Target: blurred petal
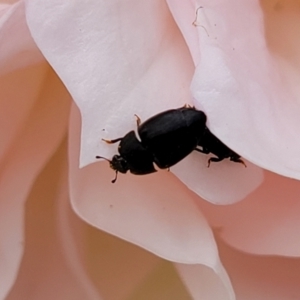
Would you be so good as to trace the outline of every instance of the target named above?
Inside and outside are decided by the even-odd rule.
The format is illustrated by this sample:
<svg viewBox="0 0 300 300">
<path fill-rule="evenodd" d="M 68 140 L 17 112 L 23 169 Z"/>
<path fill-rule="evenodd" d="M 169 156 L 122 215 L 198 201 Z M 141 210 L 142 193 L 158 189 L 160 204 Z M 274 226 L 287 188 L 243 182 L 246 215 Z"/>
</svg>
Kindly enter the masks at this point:
<svg viewBox="0 0 300 300">
<path fill-rule="evenodd" d="M 158 299 L 162 300 L 177 299 L 190 299 L 188 294 L 175 269 L 172 264 L 130 243 L 124 241 L 88 225 L 84 222 L 82 224 L 85 229 L 85 235 L 86 239 L 84 243 L 85 249 L 86 265 L 87 269 L 95 284 L 105 299 L 120 300 L 124 299 L 133 300 L 142 300 Z"/>
<path fill-rule="evenodd" d="M 47 65 L 43 65 L 36 69 L 39 74 L 43 74 L 43 85 L 36 81 L 36 86 L 32 86 L 40 92 L 25 94 L 23 96 L 12 100 L 13 105 L 19 101 L 26 102 L 28 97 L 28 103 L 33 103 L 31 108 L 27 110 L 27 116 L 23 118 L 22 128 L 18 128 L 18 133 L 10 141 L 9 146 L 2 156 L 0 168 L 1 175 L 0 190 L 0 238 L 1 242 L 0 251 L 0 300 L 4 297 L 13 283 L 17 273 L 23 250 L 23 225 L 24 203 L 29 192 L 31 186 L 36 176 L 45 163 L 55 150 L 63 137 L 66 133 L 66 122 L 69 111 L 69 95 L 57 77 Z M 26 76 L 34 74 L 33 69 L 24 69 L 22 75 L 17 71 L 15 85 L 21 79 L 25 80 Z M 14 122 L 13 115 L 9 121 Z M 32 101 L 31 96 L 37 97 Z M 9 81 L 12 86 L 13 79 Z M 13 108 L 17 109 L 18 105 Z M 9 97 L 6 101 L 10 101 Z M 3 131 L 3 135 L 7 134 Z"/>
<path fill-rule="evenodd" d="M 84 299 L 91 300 L 101 299 L 98 293 L 95 293 L 86 283 L 86 279 L 84 271 L 78 262 L 78 256 L 75 249 L 66 252 L 65 246 L 70 242 L 68 234 L 64 236 L 63 231 L 57 231 L 57 212 L 68 199 L 68 185 L 66 176 L 67 166 L 67 148 L 65 142 L 51 159 L 37 178 L 32 188 L 26 204 L 25 229 L 26 238 L 24 243 L 25 249 L 23 258 L 17 280 L 7 300 L 24 299 L 62 300 L 65 299 L 80 300 Z"/>
<path fill-rule="evenodd" d="M 300 256 L 300 242 L 299 238 L 300 224 L 300 204 L 299 200 L 300 190 L 300 185 L 299 181 L 283 177 L 270 172 L 266 172 L 266 178 L 263 184 L 254 192 L 244 200 L 231 206 L 214 206 L 209 204 L 204 201 L 199 201 L 201 209 L 208 218 L 212 226 L 219 228 L 221 237 L 229 244 L 241 250 L 252 253 L 257 254 L 284 255 L 289 256 Z"/>
<path fill-rule="evenodd" d="M 87 269 L 95 284 L 105 299 L 126 299 L 130 300 L 145 299 L 190 299 L 182 284 L 172 268 L 171 264 L 131 244 L 125 242 L 87 225 L 83 222 L 76 221 L 77 225 L 72 228 L 78 243 L 78 237 L 84 234 L 86 239 L 76 246 L 83 249 L 83 245 L 87 264 Z M 208 300 L 227 299 L 235 299 L 228 278 L 220 266 L 219 275 L 223 276 L 225 286 L 229 289 L 229 292 L 224 289 L 224 285 L 212 270 L 204 266 L 198 265 L 188 265 L 176 264 L 177 269 L 188 287 L 193 287 L 189 289 L 193 299 L 204 299 Z M 68 256 L 71 260 L 70 253 L 68 250 Z M 68 243 L 68 238 L 63 241 Z M 72 253 L 75 250 L 69 249 Z M 225 294 L 229 294 L 227 298 Z"/>
<path fill-rule="evenodd" d="M 46 63 L 43 64 L 33 65 L 26 68 L 17 70 L 13 72 L 0 76 L 0 83 L 1 87 L 0 92 L 0 151 L 0 159 L 3 159 L 16 139 L 21 135 L 25 125 L 27 122 L 35 106 L 40 99 L 39 97 L 45 83 L 45 79 L 48 77 L 49 67 Z"/>
<path fill-rule="evenodd" d="M 0 17 L 1 15 L 6 13 L 6 9 L 10 7 L 11 6 L 7 3 L 1 3 L 4 1 L 0 1 Z"/>
<path fill-rule="evenodd" d="M 14 5 L 2 4 L 0 12 L 0 42 L 1 46 L 0 57 L 0 121 L 0 158 L 1 160 L 13 141 L 20 132 L 38 98 L 43 81 L 49 69 L 46 65 L 36 64 L 44 59 L 32 39 L 25 20 L 24 4 L 20 2 Z"/>
<path fill-rule="evenodd" d="M 233 249 L 220 241 L 218 244 L 220 251 L 221 258 L 230 277 L 238 300 L 290 300 L 299 299 L 300 291 L 300 259 L 277 257 L 272 257 L 258 256 L 246 254 Z"/>
<path fill-rule="evenodd" d="M 0 56 L 0 75 L 9 72 L 35 64 L 44 60 L 44 58 L 38 49 L 29 32 L 25 17 L 24 2 L 20 1 L 12 5 L 0 5 L 0 43 L 1 47 Z"/>
<path fill-rule="evenodd" d="M 264 15 L 265 26 L 267 43 L 272 52 L 288 61 L 290 65 L 296 66 L 295 70 L 299 70 L 300 58 L 299 51 L 300 43 L 299 43 L 297 27 L 299 23 L 298 14 L 299 16 L 300 5 L 299 1 L 295 0 L 282 1 L 270 0 L 262 0 L 261 3 Z"/>
<path fill-rule="evenodd" d="M 5 6 L 6 5 L 12 4 L 18 2 L 22 2 L 22 0 L 2 0 L 0 1 L 1 5 Z"/>
<path fill-rule="evenodd" d="M 138 286 L 140 286 L 159 264 L 163 261 L 156 256 L 136 246 L 126 242 L 95 228 L 89 225 L 85 222 L 81 221 L 83 231 L 85 235 L 85 239 L 83 245 L 86 271 L 87 270 L 94 283 L 105 299 L 128 299 L 130 295 L 134 293 Z"/>
<path fill-rule="evenodd" d="M 144 279 L 136 289 L 132 295 L 127 300 L 141 300 L 139 299 L 147 300 L 158 299 L 162 300 L 177 299 L 184 299 L 188 300 L 192 299 L 181 280 L 172 264 L 163 260 L 159 263 L 154 270 Z"/>
<path fill-rule="evenodd" d="M 235 299 L 235 294 L 232 287 L 230 280 L 223 266 L 222 266 L 220 262 L 216 265 L 214 270 L 202 265 L 194 265 L 176 264 L 178 271 L 190 292 L 193 299 L 218 300 L 230 300 Z"/>
<path fill-rule="evenodd" d="M 274 42 L 267 45 L 265 33 L 263 16 L 259 1 L 248 0 L 242 1 L 227 0 L 199 1 L 195 2 L 195 16 L 197 7 L 202 7 L 198 12 L 197 17 L 199 46 L 201 53 L 201 60 L 197 66 L 192 85 L 192 93 L 196 100 L 196 106 L 204 109 L 208 116 L 210 129 L 229 146 L 248 160 L 262 167 L 290 177 L 300 178 L 300 161 L 299 116 L 300 112 L 299 99 L 299 46 L 297 42 L 287 44 L 294 49 L 293 55 L 286 59 L 287 55 L 279 59 L 274 53 L 278 47 L 279 41 L 272 38 L 280 28 L 281 36 L 287 36 L 284 40 L 280 40 L 280 46 L 286 40 L 298 40 L 298 33 L 299 19 L 294 9 L 285 9 L 292 4 L 274 1 L 264 2 L 268 12 L 266 21 L 269 26 L 266 33 L 271 35 L 270 40 Z M 195 47 L 194 43 L 189 42 L 190 36 L 194 29 L 192 25 L 189 30 L 178 21 L 187 40 L 189 47 Z M 274 23 L 275 18 L 279 22 L 274 30 L 270 30 L 270 22 Z M 175 17 L 179 19 L 181 14 L 177 13 Z M 190 52 L 195 53 L 195 49 Z"/>
</svg>

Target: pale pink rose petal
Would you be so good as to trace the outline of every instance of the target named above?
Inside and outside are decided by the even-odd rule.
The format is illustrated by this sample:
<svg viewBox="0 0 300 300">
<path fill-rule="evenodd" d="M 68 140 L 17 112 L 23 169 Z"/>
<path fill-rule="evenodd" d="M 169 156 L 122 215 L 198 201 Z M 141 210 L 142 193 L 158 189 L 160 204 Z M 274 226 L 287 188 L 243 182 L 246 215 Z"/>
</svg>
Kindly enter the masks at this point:
<svg viewBox="0 0 300 300">
<path fill-rule="evenodd" d="M 85 261 L 85 268 L 88 272 L 90 277 L 104 299 L 132 299 L 128 296 L 134 293 L 137 288 L 146 281 L 147 277 L 151 275 L 163 260 L 141 248 L 117 238 L 89 225 L 85 222 L 81 220 L 81 226 L 84 231 L 85 239 L 81 246 Z"/>
<path fill-rule="evenodd" d="M 68 169 L 68 160 L 67 143 L 64 141 L 61 153 L 58 154 L 60 158 L 61 170 L 60 179 L 58 183 L 59 191 L 59 197 L 54 200 L 56 203 L 56 219 L 58 231 L 58 236 L 64 258 L 69 270 L 72 274 L 74 280 L 78 281 L 80 288 L 86 294 L 84 299 L 95 300 L 101 299 L 99 295 L 103 296 L 102 292 L 98 291 L 93 279 L 92 279 L 87 270 L 87 260 L 89 257 L 84 255 L 90 237 L 86 228 L 89 226 L 77 216 L 71 206 L 69 194 Z M 103 270 L 100 269 L 98 273 L 103 274 Z"/>
<path fill-rule="evenodd" d="M 23 0 L 2 0 L 0 1 L 1 5 L 5 6 L 6 5 L 13 4 L 17 2 L 23 2 Z"/>
<path fill-rule="evenodd" d="M 89 226 L 85 224 L 87 237 L 84 244 L 86 249 L 85 254 L 87 257 L 87 268 L 99 290 L 105 299 L 161 299 L 194 299 L 217 300 L 216 295 L 222 294 L 222 300 L 230 299 L 234 299 L 233 293 L 231 297 L 226 297 L 229 293 L 225 289 L 219 277 L 215 274 L 213 270 L 207 267 L 199 265 L 191 265 L 175 264 L 175 266 L 168 262 L 138 247 Z M 184 286 L 184 283 L 189 288 L 190 296 Z M 184 282 L 180 281 L 176 268 Z M 228 279 L 226 273 L 221 276 Z M 205 297 L 197 297 L 197 295 L 205 295 Z M 194 286 L 194 290 L 190 288 L 191 284 Z M 194 293 L 196 288 L 199 293 Z M 221 274 L 223 270 L 219 270 Z"/>
<path fill-rule="evenodd" d="M 40 91 L 38 87 L 42 84 L 45 74 L 49 70 L 44 66 L 36 65 L 36 62 L 43 59 L 30 34 L 25 20 L 24 5 L 20 3 L 12 6 L 7 5 L 0 12 L 0 42 L 1 46 L 0 57 L 0 73 L 1 77 L 0 102 L 0 118 L 1 122 L 0 131 L 0 159 L 2 159 L 12 142 L 23 128 L 24 123 L 27 119 L 38 97 Z M 29 65 L 25 72 L 21 70 Z"/>
<path fill-rule="evenodd" d="M 204 109 L 208 116 L 210 129 L 229 146 L 248 160 L 262 167 L 289 177 L 300 178 L 300 141 L 298 129 L 300 125 L 299 86 L 299 47 L 297 43 L 288 45 L 294 46 L 293 54 L 287 61 L 287 50 L 284 57 L 280 59 L 273 53 L 266 40 L 264 25 L 264 17 L 259 1 L 248 0 L 242 1 L 229 0 L 225 1 L 217 0 L 207 1 L 194 1 L 194 12 L 199 7 L 197 16 L 198 46 L 201 54 L 200 61 L 197 65 L 191 88 L 195 99 L 196 106 Z M 300 22 L 298 16 L 291 10 L 278 9 L 275 2 L 271 2 L 273 14 L 279 13 L 284 16 L 277 28 L 291 39 L 298 40 L 298 33 L 296 29 Z M 181 29 L 189 47 L 196 47 L 193 40 L 195 28 L 192 24 L 193 20 L 191 13 L 181 15 L 181 8 L 176 1 L 169 0 L 168 2 Z M 272 31 L 268 28 L 269 35 L 274 35 L 276 30 Z M 191 53 L 197 53 L 196 49 L 190 49 Z M 291 22 L 285 22 L 290 16 Z M 277 39 L 277 49 L 279 43 Z"/>
<path fill-rule="evenodd" d="M 208 34 L 207 30 L 199 20 L 199 16 L 204 6 L 198 5 L 196 0 L 185 1 L 185 5 L 184 6 L 182 0 L 166 0 L 169 6 L 169 8 L 179 28 L 180 29 L 187 44 L 195 66 L 196 66 L 201 62 L 202 54 L 202 49 L 200 41 L 201 41 L 198 30 L 202 30 L 207 34 Z"/>
<path fill-rule="evenodd" d="M 63 293 L 67 293 L 65 299 L 73 299 L 77 292 L 82 299 L 100 299 L 100 295 L 105 299 L 127 299 L 129 295 L 134 293 L 136 289 L 140 288 L 141 282 L 145 280 L 155 270 L 162 260 L 156 256 L 138 247 L 103 232 L 89 225 L 78 217 L 71 208 L 68 192 L 67 163 L 67 155 L 64 144 L 62 148 L 51 161 L 48 168 L 52 170 L 44 175 L 45 180 L 50 181 L 49 187 L 57 192 L 54 194 L 59 196 L 47 200 L 44 205 L 46 207 L 50 205 L 55 207 L 49 214 L 44 211 L 40 212 L 41 217 L 46 219 L 51 218 L 50 223 L 55 223 L 58 232 L 51 231 L 49 243 L 55 243 L 56 247 L 49 249 L 47 255 L 50 254 L 58 258 L 62 265 L 55 265 L 56 271 L 60 278 L 65 283 L 62 291 L 58 291 L 60 300 L 63 296 Z M 42 293 L 41 300 L 45 297 L 43 290 L 56 285 L 56 275 L 48 280 L 42 273 L 40 281 L 42 287 L 39 292 Z M 43 253 L 38 253 L 37 257 L 42 260 L 46 261 L 43 265 L 47 263 Z M 37 283 L 31 278 L 29 283 L 23 278 L 23 286 L 32 282 Z M 33 220 L 37 219 L 36 216 L 31 215 Z M 39 181 L 39 187 L 44 186 Z M 50 295 L 53 297 L 53 290 Z M 52 179 L 57 178 L 57 182 Z M 39 244 L 39 240 L 34 243 Z M 55 237 L 55 241 L 51 240 Z"/>
<path fill-rule="evenodd" d="M 254 192 L 248 196 L 245 200 L 230 206 L 213 206 L 204 201 L 199 201 L 199 205 L 213 227 L 219 228 L 221 237 L 229 244 L 241 250 L 252 253 L 257 254 L 284 255 L 289 256 L 300 256 L 300 241 L 299 237 L 300 225 L 300 203 L 299 199 L 300 191 L 300 185 L 299 181 L 281 176 L 270 172 L 266 172 L 266 178 L 263 184 Z"/>
<path fill-rule="evenodd" d="M 33 65 L 24 69 L 23 68 L 1 76 L 0 81 L 1 86 L 0 93 L 0 118 L 1 122 L 0 131 L 0 159 L 4 159 L 11 146 L 11 145 L 24 129 L 24 127 L 36 103 L 39 99 L 40 88 L 43 84 L 43 81 L 49 71 L 49 66 L 45 63 L 43 64 Z"/>
<path fill-rule="evenodd" d="M 282 2 L 263 0 L 261 4 L 263 11 L 267 42 L 272 52 L 281 57 L 288 62 L 287 66 L 291 72 L 293 68 L 297 74 L 285 74 L 288 75 L 295 75 L 295 78 L 290 77 L 292 83 L 291 88 L 300 88 L 296 84 L 299 75 L 300 57 L 299 52 L 300 42 L 298 37 L 299 15 L 300 3 L 297 1 L 286 1 Z"/>
<path fill-rule="evenodd" d="M 6 3 L 1 3 L 1 0 L 0 3 L 0 18 L 1 16 L 1 15 L 5 14 L 7 10 L 7 8 L 8 8 L 12 7 L 8 4 Z"/>
<path fill-rule="evenodd" d="M 1 46 L 0 57 L 0 74 L 8 73 L 14 70 L 26 67 L 44 60 L 44 58 L 32 38 L 27 25 L 25 15 L 25 7 L 23 1 L 20 1 L 12 5 L 2 4 L 0 7 L 0 42 Z"/>
<path fill-rule="evenodd" d="M 173 299 L 182 295 L 186 298 L 187 292 L 184 292 L 184 285 L 180 281 L 172 264 L 132 244 L 117 238 L 89 225 L 78 217 L 71 208 L 69 201 L 64 195 L 67 191 L 62 191 L 62 196 L 57 201 L 57 211 L 59 222 L 59 234 L 66 261 L 69 265 L 72 271 L 72 276 L 79 277 L 80 284 L 92 296 L 95 292 L 95 288 L 104 299 L 139 299 L 144 298 L 150 294 L 156 299 Z"/>
<path fill-rule="evenodd" d="M 207 165 L 208 159 L 207 155 L 202 155 L 194 151 L 188 158 L 183 160 L 173 167 L 171 169 L 189 188 L 206 200 L 215 204 L 225 205 L 234 203 L 239 201 L 245 197 L 259 186 L 263 180 L 263 171 L 259 168 L 245 160 L 247 167 L 246 169 L 242 164 L 234 163 L 228 160 L 217 163 L 212 163 L 208 169 Z"/>
<path fill-rule="evenodd" d="M 84 254 L 86 258 L 86 268 L 104 299 L 143 299 L 152 296 L 152 299 L 189 299 L 186 292 L 184 292 L 184 288 L 171 264 L 144 250 L 138 247 L 91 227 L 84 222 L 79 222 L 73 218 L 72 226 L 68 230 L 72 230 L 77 241 L 77 246 Z M 206 266 L 198 265 L 190 265 L 176 264 L 177 269 L 182 278 L 189 290 L 193 299 L 207 299 L 217 300 L 216 295 L 222 295 L 222 300 L 229 299 L 235 299 L 233 291 L 228 278 L 220 262 L 216 262 L 213 269 Z M 84 232 L 87 237 L 84 242 L 77 238 Z M 72 253 L 77 250 L 70 248 L 67 255 L 72 259 Z M 60 218 L 64 224 L 69 216 L 65 215 Z M 195 297 L 195 295 L 206 295 L 204 298 Z M 70 236 L 64 241 L 68 243 Z M 189 288 L 192 283 L 194 289 Z"/>
<path fill-rule="evenodd" d="M 25 227 L 24 254 L 18 276 L 16 282 L 6 300 L 28 299 L 35 300 L 71 299 L 74 300 L 98 300 L 102 299 L 86 276 L 85 271 L 79 259 L 78 248 L 70 249 L 69 244 L 73 243 L 73 247 L 78 247 L 73 242 L 70 234 L 64 230 L 62 230 L 61 221 L 58 217 L 58 213 L 63 213 L 62 209 L 62 203 L 69 201 L 68 192 L 67 169 L 67 149 L 65 141 L 36 179 L 27 199 L 25 213 Z M 76 232 L 83 242 L 84 238 L 80 232 Z"/>
<path fill-rule="evenodd" d="M 66 133 L 66 125 L 69 109 L 70 97 L 64 87 L 48 65 L 44 64 L 35 69 L 39 75 L 43 74 L 44 85 L 37 81 L 36 85 L 28 84 L 28 94 L 25 86 L 21 86 L 23 94 L 5 99 L 13 104 L 15 109 L 17 109 L 18 100 L 21 106 L 23 102 L 34 103 L 31 108 L 18 133 L 10 143 L 10 146 L 2 157 L 0 170 L 1 174 L 0 191 L 0 238 L 1 242 L 0 251 L 0 299 L 3 299 L 9 290 L 15 279 L 23 253 L 24 205 L 32 184 L 36 176 L 47 160 L 53 153 L 61 140 Z M 27 83 L 36 75 L 31 68 L 23 69 L 23 74 L 17 72 L 15 82 L 12 75 L 7 82 L 17 90 L 20 79 Z M 2 126 L 6 126 L 10 122 L 15 122 L 12 116 L 10 120 L 6 119 Z M 39 93 L 31 92 L 31 89 L 39 90 Z M 35 99 L 30 99 L 35 94 Z"/>
<path fill-rule="evenodd" d="M 116 147 L 101 142 L 101 138 L 116 138 L 124 135 L 130 130 L 136 128 L 135 113 L 144 120 L 153 115 L 169 108 L 177 108 L 192 101 L 189 88 L 194 69 L 191 57 L 165 3 L 161 1 L 135 1 L 125 4 L 118 0 L 106 2 L 92 1 L 88 3 L 76 1 L 62 3 L 58 1 L 27 1 L 27 18 L 32 35 L 45 56 L 65 83 L 81 111 L 82 119 L 80 165 L 85 166 L 95 161 L 95 154 L 110 158 L 116 152 Z M 186 162 L 178 168 L 171 169 L 181 180 L 197 193 L 211 201 L 224 204 L 238 201 L 258 186 L 263 178 L 260 171 L 252 165 L 247 170 L 242 166 L 231 168 L 232 180 L 228 180 L 226 162 L 220 173 L 218 168 L 207 169 L 207 156 L 198 153 L 186 158 Z"/>
<path fill-rule="evenodd" d="M 80 246 L 84 249 L 85 263 L 86 269 L 92 278 L 93 282 L 99 290 L 104 299 L 158 299 L 162 300 L 177 299 L 191 299 L 174 266 L 171 262 L 166 261 L 141 248 L 95 228 L 82 221 L 81 222 L 81 229 L 84 233 L 85 241 Z M 76 232 L 78 226 L 72 231 Z M 75 237 L 78 238 L 78 231 Z"/>
<path fill-rule="evenodd" d="M 141 248 L 90 226 L 83 222 L 85 226 L 86 241 L 85 242 L 86 267 L 104 299 L 156 299 L 164 300 L 174 299 L 190 299 L 187 291 L 177 272 L 172 263 L 164 260 Z"/>
<path fill-rule="evenodd" d="M 232 284 L 235 291 L 237 300 L 294 300 L 299 299 L 300 293 L 300 259 L 269 256 L 260 256 L 243 253 L 233 249 L 220 241 L 218 244 L 222 261 L 232 281 Z"/>
<path fill-rule="evenodd" d="M 203 265 L 198 265 L 176 264 L 177 269 L 182 279 L 185 283 L 193 299 L 218 300 L 232 300 L 236 299 L 235 294 L 233 289 L 229 278 L 224 268 L 220 262 L 218 262 L 213 270 Z"/>
<path fill-rule="evenodd" d="M 195 0 L 191 0 L 185 1 L 184 6 L 182 0 L 166 0 L 169 6 L 169 8 L 179 28 L 180 29 L 187 44 L 195 66 L 199 64 L 201 57 L 201 50 L 199 46 L 199 39 L 197 25 L 196 27 L 193 23 L 197 22 L 196 18 L 195 7 Z"/>
</svg>

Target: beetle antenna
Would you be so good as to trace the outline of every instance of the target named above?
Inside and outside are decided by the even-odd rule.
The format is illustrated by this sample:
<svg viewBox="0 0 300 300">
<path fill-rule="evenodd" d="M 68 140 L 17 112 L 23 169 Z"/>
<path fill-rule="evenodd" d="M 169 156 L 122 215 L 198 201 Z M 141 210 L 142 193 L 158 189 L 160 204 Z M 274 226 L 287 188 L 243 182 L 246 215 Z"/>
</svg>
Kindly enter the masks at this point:
<svg viewBox="0 0 300 300">
<path fill-rule="evenodd" d="M 111 160 L 108 159 L 104 157 L 98 156 L 94 157 L 97 159 L 103 159 L 111 163 Z"/>
<path fill-rule="evenodd" d="M 110 182 L 115 183 L 116 182 L 117 178 L 118 171 L 116 171 L 115 178 Z"/>
<path fill-rule="evenodd" d="M 96 159 L 103 159 L 109 162 L 110 164 L 112 161 L 104 157 L 100 156 L 96 156 Z M 116 171 L 115 178 L 110 182 L 115 183 L 117 179 L 117 177 L 118 171 Z"/>
</svg>

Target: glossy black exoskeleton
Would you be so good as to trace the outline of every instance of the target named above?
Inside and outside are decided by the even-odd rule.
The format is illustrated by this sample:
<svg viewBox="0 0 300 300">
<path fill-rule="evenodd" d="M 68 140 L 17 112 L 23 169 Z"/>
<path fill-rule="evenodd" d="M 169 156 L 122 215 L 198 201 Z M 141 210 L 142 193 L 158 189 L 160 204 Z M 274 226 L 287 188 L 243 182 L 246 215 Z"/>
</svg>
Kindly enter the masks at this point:
<svg viewBox="0 0 300 300">
<path fill-rule="evenodd" d="M 242 159 L 241 160 L 241 156 L 236 153 L 229 148 L 214 135 L 210 132 L 210 130 L 206 127 L 204 130 L 202 138 L 199 144 L 197 145 L 202 147 L 202 149 L 197 148 L 194 150 L 207 154 L 211 153 L 218 157 L 213 157 L 209 158 L 208 162 L 208 166 L 209 168 L 211 162 L 218 162 L 223 160 L 224 159 L 228 158 L 232 161 L 234 162 L 241 163 L 246 167 L 246 165 Z"/>
<path fill-rule="evenodd" d="M 118 149 L 120 155 L 114 155 L 112 160 L 108 160 L 112 169 L 116 171 L 116 177 L 118 172 L 125 173 L 129 170 L 132 174 L 141 175 L 156 172 L 153 162 L 161 169 L 169 168 L 184 158 L 194 150 L 207 154 L 211 153 L 217 156 L 209 159 L 208 164 L 212 161 L 216 162 L 228 158 L 235 162 L 244 163 L 240 158 L 240 156 L 231 150 L 213 135 L 206 126 L 206 116 L 203 112 L 191 107 L 184 106 L 178 109 L 173 109 L 165 111 L 154 116 L 142 123 L 137 116 L 137 131 L 139 138 L 137 137 L 135 132 L 131 131 L 123 137 L 112 140 L 103 140 L 109 143 L 113 143 L 120 142 Z M 103 158 L 100 155 L 95 158 Z M 199 145 L 202 149 L 197 148 Z M 112 181 L 116 182 L 116 178 Z"/>
</svg>

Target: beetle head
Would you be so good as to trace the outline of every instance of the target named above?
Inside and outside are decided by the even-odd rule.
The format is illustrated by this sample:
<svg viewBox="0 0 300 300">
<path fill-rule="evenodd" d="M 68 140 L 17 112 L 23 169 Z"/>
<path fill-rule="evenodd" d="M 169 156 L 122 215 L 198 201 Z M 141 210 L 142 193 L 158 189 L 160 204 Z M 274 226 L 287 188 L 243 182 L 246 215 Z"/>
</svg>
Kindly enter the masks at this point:
<svg viewBox="0 0 300 300">
<path fill-rule="evenodd" d="M 104 159 L 108 161 L 110 165 L 110 168 L 116 171 L 116 175 L 114 179 L 113 178 L 112 183 L 115 183 L 117 179 L 117 172 L 126 173 L 129 169 L 127 162 L 124 158 L 119 155 L 114 155 L 112 159 L 113 160 L 110 160 L 106 158 L 100 156 L 96 156 L 97 159 Z"/>
<path fill-rule="evenodd" d="M 110 167 L 114 170 L 122 173 L 126 173 L 129 169 L 127 162 L 122 156 L 118 155 L 114 155 L 111 161 L 110 162 Z"/>
</svg>

